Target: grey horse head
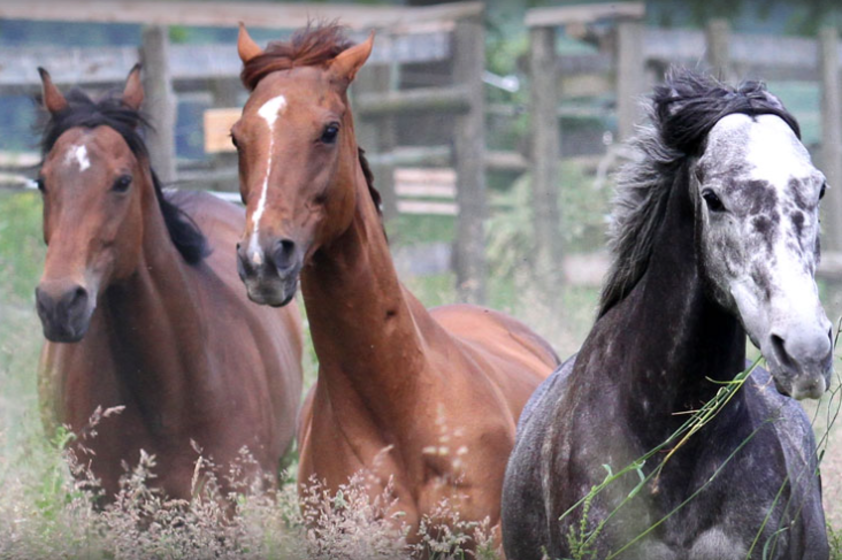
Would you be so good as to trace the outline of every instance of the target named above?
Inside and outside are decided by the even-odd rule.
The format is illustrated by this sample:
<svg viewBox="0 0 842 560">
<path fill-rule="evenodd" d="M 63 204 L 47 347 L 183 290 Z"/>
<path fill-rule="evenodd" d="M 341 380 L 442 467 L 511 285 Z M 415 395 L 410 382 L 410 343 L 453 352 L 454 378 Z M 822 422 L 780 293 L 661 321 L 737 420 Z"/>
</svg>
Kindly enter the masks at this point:
<svg viewBox="0 0 842 560">
<path fill-rule="evenodd" d="M 686 177 L 694 207 L 698 266 L 708 294 L 740 320 L 753 343 L 762 350 L 779 391 L 797 398 L 818 398 L 829 386 L 832 363 L 831 326 L 821 306 L 814 277 L 819 257 L 819 202 L 826 188 L 824 176 L 812 164 L 809 154 L 801 142 L 799 125 L 782 103 L 759 83 L 750 81 L 737 89 L 680 69 L 672 74 L 667 84 L 656 89 L 652 111 L 653 127 L 643 132 L 637 143 L 646 157 L 630 165 L 622 175 L 613 217 L 611 245 L 616 257 L 603 291 L 600 317 L 628 294 L 645 272 L 669 193 L 680 177 Z"/>
<path fill-rule="evenodd" d="M 820 303 L 814 276 L 819 257 L 819 202 L 825 191 L 825 177 L 812 164 L 809 154 L 790 125 L 776 114 L 731 114 L 720 119 L 711 129 L 703 152 L 691 169 L 691 195 L 696 202 L 697 241 L 707 281 L 717 301 L 739 317 L 751 340 L 763 353 L 779 391 L 797 398 L 819 398 L 829 386 L 832 363 L 832 338 L 831 325 Z"/>
</svg>

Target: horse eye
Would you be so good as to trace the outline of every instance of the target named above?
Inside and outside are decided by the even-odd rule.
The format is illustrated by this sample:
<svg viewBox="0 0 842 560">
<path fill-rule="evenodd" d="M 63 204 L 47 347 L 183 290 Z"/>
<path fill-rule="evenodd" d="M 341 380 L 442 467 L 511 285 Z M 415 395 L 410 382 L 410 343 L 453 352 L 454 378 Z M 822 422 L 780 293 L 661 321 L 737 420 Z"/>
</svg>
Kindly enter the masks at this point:
<svg viewBox="0 0 842 560">
<path fill-rule="evenodd" d="M 725 210 L 725 208 L 722 202 L 718 196 L 717 196 L 712 190 L 708 189 L 702 192 L 702 196 L 706 203 L 710 211 L 715 212 L 721 212 Z"/>
<path fill-rule="evenodd" d="M 827 187 L 827 183 L 825 182 L 824 182 L 821 187 L 819 196 L 819 200 L 823 199 L 823 198 L 825 195 Z"/>
<path fill-rule="evenodd" d="M 331 123 L 325 127 L 320 139 L 321 142 L 327 144 L 333 144 L 335 141 L 338 134 L 339 128 L 338 123 Z"/>
<path fill-rule="evenodd" d="M 122 175 L 116 179 L 112 187 L 112 191 L 120 193 L 125 193 L 129 188 L 131 184 L 132 180 L 132 175 Z"/>
</svg>

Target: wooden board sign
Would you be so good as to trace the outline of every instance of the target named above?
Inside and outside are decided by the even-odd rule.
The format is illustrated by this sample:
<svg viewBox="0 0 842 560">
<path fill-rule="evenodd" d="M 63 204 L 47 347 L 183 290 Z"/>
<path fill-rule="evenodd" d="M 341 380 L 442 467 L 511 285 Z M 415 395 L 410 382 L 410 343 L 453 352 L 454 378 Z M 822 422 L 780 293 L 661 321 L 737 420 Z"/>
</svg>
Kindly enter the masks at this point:
<svg viewBox="0 0 842 560">
<path fill-rule="evenodd" d="M 236 151 L 234 146 L 231 140 L 230 133 L 231 128 L 239 119 L 242 113 L 242 108 L 220 108 L 218 109 L 209 109 L 204 112 L 203 120 L 204 134 L 204 148 L 206 153 L 212 153 L 232 152 Z"/>
</svg>

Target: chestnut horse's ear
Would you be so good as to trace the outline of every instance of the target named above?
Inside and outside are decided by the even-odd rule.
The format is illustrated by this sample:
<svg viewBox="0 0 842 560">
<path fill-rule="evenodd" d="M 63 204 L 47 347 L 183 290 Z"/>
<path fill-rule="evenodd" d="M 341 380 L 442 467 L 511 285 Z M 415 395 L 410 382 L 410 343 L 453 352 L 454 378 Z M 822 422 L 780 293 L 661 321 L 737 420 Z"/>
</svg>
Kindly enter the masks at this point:
<svg viewBox="0 0 842 560">
<path fill-rule="evenodd" d="M 243 22 L 239 22 L 238 49 L 238 54 L 244 65 L 255 57 L 263 53 L 263 51 L 249 35 Z"/>
<path fill-rule="evenodd" d="M 141 77 L 141 64 L 138 63 L 133 67 L 128 76 L 124 89 L 122 97 L 122 102 L 133 110 L 138 111 L 144 99 L 144 92 Z"/>
<path fill-rule="evenodd" d="M 67 108 L 69 103 L 52 81 L 49 73 L 44 68 L 40 67 L 38 69 L 42 82 L 42 101 L 44 106 L 51 114 L 55 114 Z"/>
<path fill-rule="evenodd" d="M 339 79 L 349 83 L 353 80 L 359 70 L 370 56 L 373 47 L 374 37 L 374 32 L 372 31 L 366 41 L 347 49 L 334 58 L 330 63 L 330 69 L 334 76 Z"/>
</svg>

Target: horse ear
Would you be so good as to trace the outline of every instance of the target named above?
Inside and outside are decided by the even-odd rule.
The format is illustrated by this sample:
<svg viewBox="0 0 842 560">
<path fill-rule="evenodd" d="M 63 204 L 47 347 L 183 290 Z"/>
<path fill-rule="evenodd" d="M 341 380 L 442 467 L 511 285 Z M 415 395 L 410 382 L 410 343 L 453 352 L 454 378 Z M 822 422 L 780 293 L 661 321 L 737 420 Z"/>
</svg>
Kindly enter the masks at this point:
<svg viewBox="0 0 842 560">
<path fill-rule="evenodd" d="M 144 99 L 144 92 L 141 77 L 141 64 L 138 63 L 133 67 L 128 76 L 122 97 L 122 102 L 127 106 L 136 111 L 138 111 Z"/>
<path fill-rule="evenodd" d="M 776 96 L 765 89 L 761 92 L 767 102 L 776 109 L 783 111 L 786 111 L 785 107 L 780 99 Z"/>
<path fill-rule="evenodd" d="M 67 108 L 68 102 L 60 91 L 52 81 L 49 73 L 44 68 L 40 67 L 38 69 L 42 82 L 42 101 L 45 107 L 51 114 L 55 114 Z"/>
<path fill-rule="evenodd" d="M 374 37 L 374 32 L 372 31 L 366 41 L 347 49 L 334 58 L 330 63 L 330 69 L 334 76 L 339 79 L 349 83 L 354 79 L 357 73 L 366 61 L 370 55 L 373 47 Z"/>
<path fill-rule="evenodd" d="M 263 51 L 249 35 L 243 22 L 239 22 L 238 49 L 238 53 L 241 61 L 245 64 L 257 56 L 263 53 Z"/>
</svg>

